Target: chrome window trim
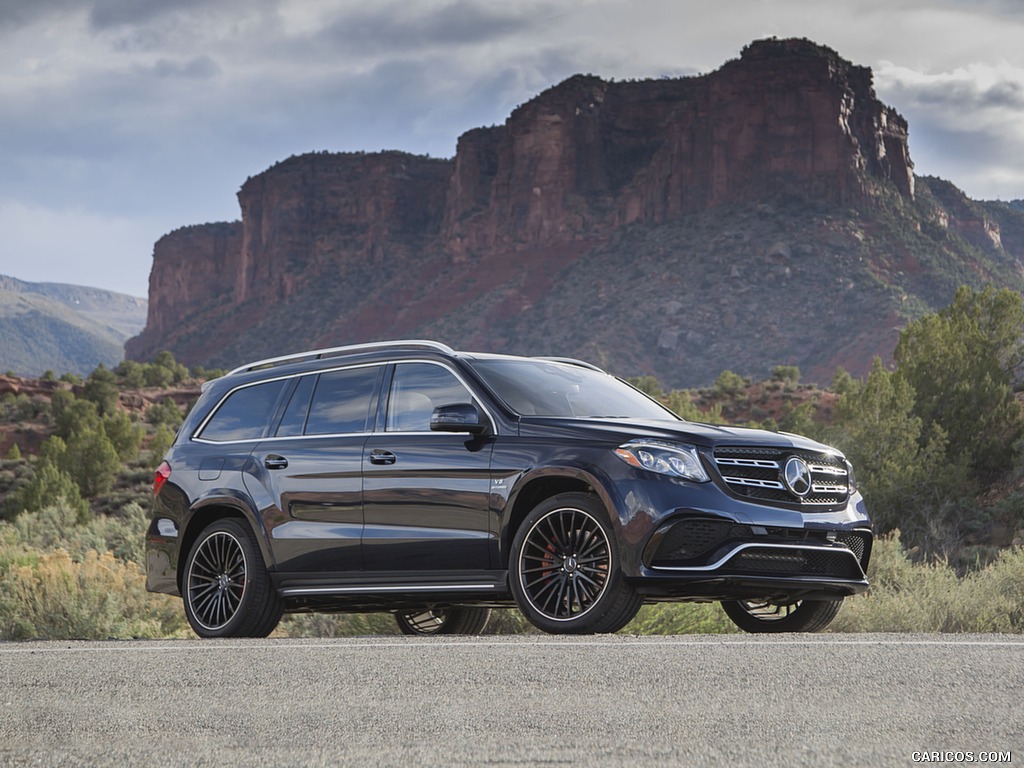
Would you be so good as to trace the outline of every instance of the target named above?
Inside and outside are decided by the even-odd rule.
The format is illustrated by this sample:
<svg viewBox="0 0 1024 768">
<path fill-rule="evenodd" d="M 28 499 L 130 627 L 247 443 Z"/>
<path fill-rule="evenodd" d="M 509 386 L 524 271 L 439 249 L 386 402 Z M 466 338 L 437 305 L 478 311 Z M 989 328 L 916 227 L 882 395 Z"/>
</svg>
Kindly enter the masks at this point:
<svg viewBox="0 0 1024 768">
<path fill-rule="evenodd" d="M 202 432 L 210 421 L 228 398 L 237 391 L 246 388 L 282 380 L 288 380 L 345 370 L 373 367 L 383 367 L 408 363 L 426 363 L 442 367 L 454 375 L 479 404 L 490 423 L 492 434 L 498 435 L 497 422 L 484 402 L 461 374 L 451 366 L 436 360 L 413 358 L 407 359 L 366 362 L 338 366 L 311 371 L 297 372 L 241 384 L 227 391 L 203 420 L 190 437 L 190 441 L 210 445 L 233 445 L 274 440 L 321 439 L 383 435 L 405 435 L 472 434 L 468 432 L 405 432 L 384 430 L 367 432 L 322 434 L 290 436 L 269 436 L 232 440 L 212 440 L 201 437 Z M 383 395 L 390 397 L 390 390 Z"/>
<path fill-rule="evenodd" d="M 244 389 L 279 381 L 285 381 L 294 377 L 289 375 L 283 375 L 245 383 L 234 387 L 224 394 L 199 425 L 193 432 L 190 439 L 192 441 L 218 445 L 244 443 L 258 441 L 263 437 L 224 441 L 205 439 L 199 437 L 208 424 L 223 406 L 227 399 L 235 393 Z"/>
</svg>

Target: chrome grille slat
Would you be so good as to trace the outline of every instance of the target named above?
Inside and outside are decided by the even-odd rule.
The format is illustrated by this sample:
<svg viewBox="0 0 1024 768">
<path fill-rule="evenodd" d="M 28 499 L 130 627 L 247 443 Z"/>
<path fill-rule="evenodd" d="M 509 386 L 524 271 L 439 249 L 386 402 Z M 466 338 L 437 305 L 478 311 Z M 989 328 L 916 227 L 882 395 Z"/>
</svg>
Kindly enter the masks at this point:
<svg viewBox="0 0 1024 768">
<path fill-rule="evenodd" d="M 751 501 L 776 506 L 798 506 L 809 511 L 829 507 L 837 507 L 845 504 L 849 496 L 848 473 L 845 463 L 838 455 L 797 449 L 751 446 L 719 446 L 714 449 L 713 458 L 725 487 L 733 493 Z M 802 498 L 792 493 L 785 484 L 781 475 L 783 466 L 793 455 L 804 459 L 811 474 L 811 490 Z"/>
</svg>

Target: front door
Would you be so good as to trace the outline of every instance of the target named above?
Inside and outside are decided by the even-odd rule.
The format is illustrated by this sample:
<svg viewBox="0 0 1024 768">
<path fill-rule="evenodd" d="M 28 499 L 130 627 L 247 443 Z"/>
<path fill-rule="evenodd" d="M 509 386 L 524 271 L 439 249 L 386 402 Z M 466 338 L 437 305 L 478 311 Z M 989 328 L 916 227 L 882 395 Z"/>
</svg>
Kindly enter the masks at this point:
<svg viewBox="0 0 1024 768">
<path fill-rule="evenodd" d="M 398 572 L 484 570 L 488 568 L 488 541 L 492 533 L 489 513 L 490 467 L 493 435 L 477 437 L 467 433 L 431 432 L 429 424 L 433 409 L 442 405 L 477 402 L 461 379 L 445 365 L 427 362 L 405 362 L 395 364 L 383 422 L 363 448 L 364 495 L 363 562 L 365 570 Z"/>
</svg>

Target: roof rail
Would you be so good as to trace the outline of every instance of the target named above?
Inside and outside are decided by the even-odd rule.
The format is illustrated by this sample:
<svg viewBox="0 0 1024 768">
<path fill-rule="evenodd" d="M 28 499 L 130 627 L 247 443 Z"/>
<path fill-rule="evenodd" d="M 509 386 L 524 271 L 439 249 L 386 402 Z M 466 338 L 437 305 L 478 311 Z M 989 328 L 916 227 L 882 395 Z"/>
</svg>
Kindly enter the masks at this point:
<svg viewBox="0 0 1024 768">
<path fill-rule="evenodd" d="M 455 354 L 454 350 L 448 346 L 439 342 L 428 340 L 391 340 L 312 350 L 290 355 L 265 359 L 249 363 L 232 370 L 225 375 L 229 376 L 262 368 L 268 368 L 309 359 L 319 359 L 346 353 L 351 353 L 393 348 L 432 349 L 448 354 Z"/>
<path fill-rule="evenodd" d="M 573 365 L 584 368 L 603 373 L 607 373 L 603 369 L 591 363 L 574 358 L 550 356 L 541 356 L 536 358 L 537 359 L 560 363 Z"/>
</svg>

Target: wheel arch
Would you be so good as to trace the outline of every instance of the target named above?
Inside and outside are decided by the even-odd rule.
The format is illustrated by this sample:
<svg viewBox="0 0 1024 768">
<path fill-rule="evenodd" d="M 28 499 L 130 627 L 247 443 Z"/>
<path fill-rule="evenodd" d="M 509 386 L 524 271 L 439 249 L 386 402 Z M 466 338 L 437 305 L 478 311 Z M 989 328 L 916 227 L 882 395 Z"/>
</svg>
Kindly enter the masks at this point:
<svg viewBox="0 0 1024 768">
<path fill-rule="evenodd" d="M 188 522 L 181 534 L 176 573 L 176 579 L 179 591 L 182 594 L 185 563 L 196 540 L 204 529 L 217 521 L 230 518 L 244 521 L 252 530 L 255 535 L 265 566 L 270 569 L 272 562 L 265 538 L 254 511 L 240 498 L 233 495 L 215 496 L 211 495 L 200 499 L 192 507 Z"/>
<path fill-rule="evenodd" d="M 500 553 L 502 562 L 507 562 L 516 533 L 529 512 L 545 500 L 559 494 L 576 492 L 592 494 L 599 499 L 609 517 L 609 522 L 614 529 L 620 525 L 616 506 L 606 487 L 596 475 L 578 468 L 566 467 L 548 467 L 525 474 L 509 497 L 500 538 Z"/>
</svg>

